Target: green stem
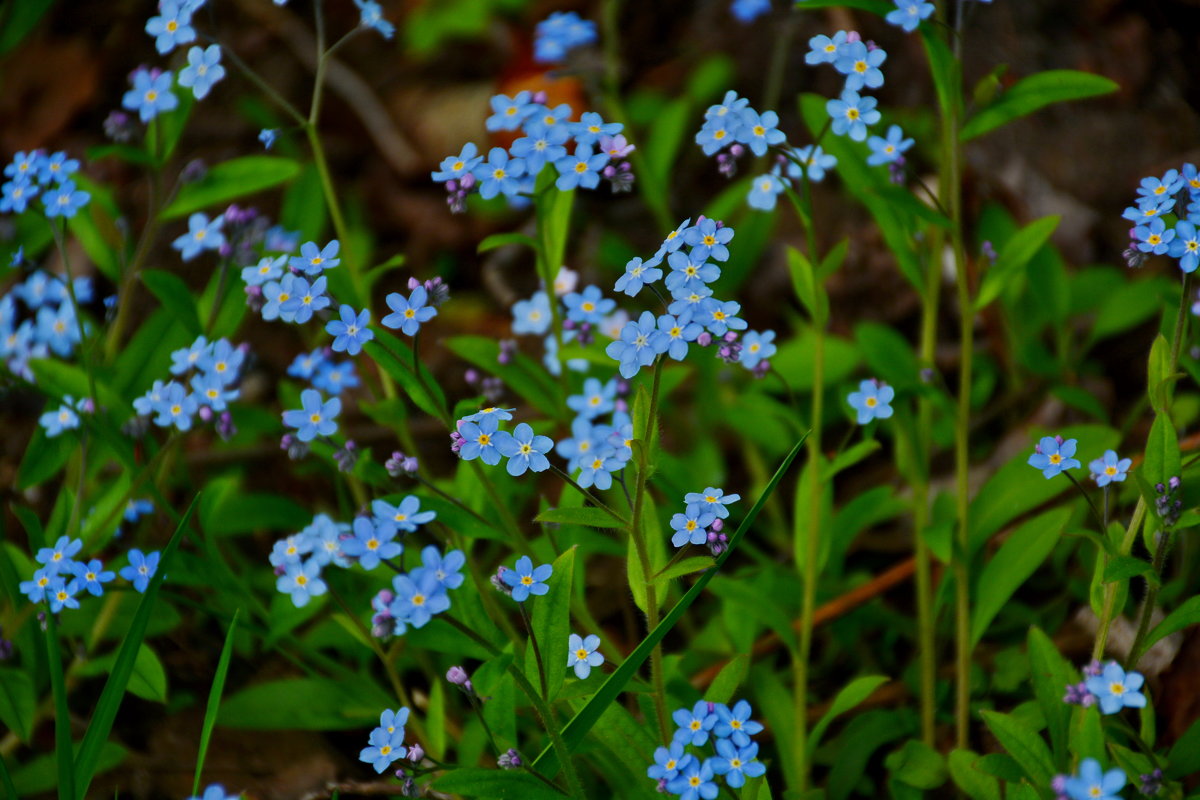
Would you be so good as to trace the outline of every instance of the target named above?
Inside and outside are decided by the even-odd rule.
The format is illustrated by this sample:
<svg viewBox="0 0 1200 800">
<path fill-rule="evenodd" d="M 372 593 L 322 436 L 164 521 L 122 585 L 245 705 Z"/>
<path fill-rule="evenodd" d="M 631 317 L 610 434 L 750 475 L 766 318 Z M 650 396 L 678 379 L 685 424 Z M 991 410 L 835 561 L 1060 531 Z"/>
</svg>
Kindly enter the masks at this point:
<svg viewBox="0 0 1200 800">
<path fill-rule="evenodd" d="M 57 617 L 52 613 L 46 613 L 46 627 L 47 663 L 54 700 L 55 710 L 55 749 L 58 767 L 58 792 L 60 800 L 74 800 L 76 791 L 74 775 L 74 754 L 70 727 L 71 726 L 61 649 L 58 638 Z"/>
<path fill-rule="evenodd" d="M 205 327 L 205 336 L 211 336 L 213 327 L 223 304 L 223 297 L 225 290 L 230 263 L 229 258 L 222 258 L 219 270 L 218 282 L 213 302 L 209 312 Z"/>
<path fill-rule="evenodd" d="M 548 700 L 549 696 L 546 674 L 546 663 L 542 656 L 540 647 L 525 603 L 519 603 L 520 615 L 525 625 L 535 657 L 542 697 Z"/>
<path fill-rule="evenodd" d="M 590 500 L 596 507 L 610 515 L 623 527 L 629 527 L 630 520 L 622 516 L 589 491 L 581 486 L 564 471 L 552 463 L 550 466 L 551 470 L 563 480 L 586 498 Z"/>
<path fill-rule="evenodd" d="M 1157 580 L 1146 579 L 1147 591 L 1143 602 L 1137 631 L 1127 659 L 1126 669 L 1135 669 L 1142 654 L 1142 645 L 1149 631 L 1151 620 L 1162 582 L 1166 556 L 1170 549 L 1174 533 L 1174 529 L 1165 529 L 1160 534 L 1152 561 L 1153 573 Z"/>
</svg>

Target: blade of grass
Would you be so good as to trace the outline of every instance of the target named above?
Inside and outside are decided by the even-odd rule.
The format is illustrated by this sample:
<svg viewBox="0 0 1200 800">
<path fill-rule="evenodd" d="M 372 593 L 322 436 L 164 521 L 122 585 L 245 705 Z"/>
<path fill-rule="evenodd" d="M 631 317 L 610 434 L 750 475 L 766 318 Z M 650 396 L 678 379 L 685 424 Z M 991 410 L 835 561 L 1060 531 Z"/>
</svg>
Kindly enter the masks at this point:
<svg viewBox="0 0 1200 800">
<path fill-rule="evenodd" d="M 74 759 L 70 727 L 70 721 L 60 643 L 58 639 L 57 618 L 52 612 L 46 615 L 47 662 L 55 708 L 55 751 L 59 778 L 58 793 L 60 800 L 75 800 L 75 781 L 72 769 Z"/>
<path fill-rule="evenodd" d="M 163 551 L 160 563 L 138 606 L 128 632 L 99 699 L 75 760 L 74 782 L 78 788 L 80 796 L 85 796 L 96 768 L 102 747 L 110 733 L 133 670 L 138 651 L 145 637 L 150 615 L 162 583 L 167 573 L 172 557 L 180 542 L 184 531 L 201 495 L 197 494 L 181 518 L 170 540 Z"/>
<path fill-rule="evenodd" d="M 192 795 L 199 796 L 202 772 L 210 739 L 217 717 L 231 658 L 235 631 L 240 610 L 239 608 L 232 618 L 214 676 L 203 722 L 197 757 Z"/>
<path fill-rule="evenodd" d="M 675 625 L 725 563 L 736 548 L 798 454 L 807 437 L 807 432 L 796 444 L 784 459 L 764 490 L 730 539 L 727 550 L 715 561 L 714 566 L 704 572 L 671 610 L 611 675 L 605 681 L 593 697 L 564 727 L 561 735 L 568 750 L 574 750 L 605 710 L 618 696 L 656 646 Z M 548 778 L 554 778 L 559 768 L 558 759 L 549 745 L 533 762 L 533 768 Z"/>
<path fill-rule="evenodd" d="M 17 798 L 16 786 L 13 783 L 2 756 L 0 756 L 0 787 L 3 787 L 6 797 Z"/>
</svg>

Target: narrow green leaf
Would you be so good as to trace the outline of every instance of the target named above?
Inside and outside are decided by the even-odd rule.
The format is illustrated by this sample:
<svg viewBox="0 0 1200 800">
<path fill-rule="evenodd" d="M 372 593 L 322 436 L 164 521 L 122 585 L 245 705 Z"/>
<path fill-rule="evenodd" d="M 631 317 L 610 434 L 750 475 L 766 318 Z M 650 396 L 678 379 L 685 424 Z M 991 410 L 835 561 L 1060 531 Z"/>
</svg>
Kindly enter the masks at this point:
<svg viewBox="0 0 1200 800">
<path fill-rule="evenodd" d="M 491 800 L 560 800 L 567 796 L 564 792 L 543 782 L 527 772 L 480 768 L 461 768 L 443 774 L 430 785 L 437 791 L 469 797 L 479 797 Z"/>
<path fill-rule="evenodd" d="M 1119 555 L 1109 561 L 1103 573 L 1103 579 L 1104 583 L 1123 581 L 1152 572 L 1152 565 L 1143 559 L 1127 555 Z"/>
<path fill-rule="evenodd" d="M 976 602 L 972 611 L 971 642 L 974 646 L 980 641 L 988 626 L 1024 581 L 1031 576 L 1051 552 L 1072 513 L 1068 507 L 1051 510 L 1024 523 L 1008 538 L 984 568 L 977 582 Z"/>
<path fill-rule="evenodd" d="M 46 436 L 44 427 L 38 426 L 35 430 L 18 468 L 16 483 L 18 489 L 23 490 L 46 482 L 63 468 L 78 445 L 77 439 L 72 434 L 61 434 L 55 437 Z"/>
<path fill-rule="evenodd" d="M 599 528 L 619 528 L 623 527 L 622 523 L 614 518 L 611 514 L 597 507 L 588 506 L 577 508 L 552 508 L 544 510 L 536 516 L 535 521 L 545 523 L 571 524 Z"/>
<path fill-rule="evenodd" d="M 415 369 L 410 343 L 404 342 L 381 327 L 372 325 L 375 339 L 366 343 L 364 348 L 368 355 L 399 383 L 414 404 L 423 411 L 444 422 L 450 421 L 443 390 L 424 365 L 420 365 L 420 377 Z"/>
<path fill-rule="evenodd" d="M 515 232 L 490 234 L 477 245 L 477 252 L 482 253 L 505 246 L 516 245 L 524 245 L 536 250 L 538 245 L 537 240 L 526 234 Z"/>
<path fill-rule="evenodd" d="M 1160 333 L 1152 344 L 1148 361 L 1148 372 L 1147 393 L 1152 408 L 1156 414 L 1163 415 L 1165 406 L 1164 385 L 1170 376 L 1170 346 L 1165 337 Z"/>
<path fill-rule="evenodd" d="M 1066 686 L 1078 680 L 1077 672 L 1063 657 L 1056 646 L 1042 630 L 1031 626 L 1028 636 L 1028 650 L 1030 661 L 1030 670 L 1035 694 L 1044 716 L 1057 763 L 1066 757 L 1071 708 L 1061 700 Z"/>
<path fill-rule="evenodd" d="M 980 110 L 965 123 L 960 134 L 961 141 L 973 139 L 1018 118 L 1054 103 L 1082 99 L 1107 94 L 1117 90 L 1120 86 L 1112 80 L 1090 73 L 1072 70 L 1051 70 L 1038 73 L 1022 79 L 1002 94 L 989 106 Z"/>
<path fill-rule="evenodd" d="M 81 797 L 85 797 L 91 781 L 96 771 L 102 747 L 107 740 L 134 668 L 139 649 L 144 639 L 152 610 L 162 583 L 170 567 L 171 561 L 201 494 L 197 493 L 188 507 L 163 551 L 158 567 L 139 603 L 136 613 L 119 651 L 115 665 L 104 687 L 75 759 L 74 781 L 78 786 Z"/>
<path fill-rule="evenodd" d="M 2 754 L 0 757 L 0 784 L 4 789 L 6 797 L 15 798 L 19 797 L 16 787 L 9 773 Z"/>
<path fill-rule="evenodd" d="M 214 675 L 209 694 L 198 747 L 192 795 L 200 796 L 200 786 L 204 763 L 212 734 L 216 721 L 233 651 L 234 638 L 240 609 L 236 609 L 232 617 Z"/>
<path fill-rule="evenodd" d="M 995 263 L 987 269 L 975 301 L 975 310 L 979 311 L 985 308 L 1020 277 L 1039 250 L 1046 244 L 1058 225 L 1060 216 L 1047 216 L 1031 222 L 1011 236 L 999 249 Z"/>
<path fill-rule="evenodd" d="M 1087 758 L 1104 759 L 1106 754 L 1105 745 L 1106 739 L 1104 734 L 1100 711 L 1098 707 L 1094 705 L 1082 709 L 1077 713 L 1073 715 L 1072 725 L 1070 733 L 1070 752 L 1080 758 Z"/>
<path fill-rule="evenodd" d="M 736 691 L 742 684 L 748 675 L 750 664 L 750 655 L 742 653 L 737 655 L 726 664 L 714 679 L 704 694 L 704 698 L 710 702 L 726 704 L 731 701 Z"/>
<path fill-rule="evenodd" d="M 194 297 L 183 281 L 176 275 L 160 270 L 149 269 L 141 272 L 141 280 L 147 288 L 178 321 L 182 323 L 191 336 L 198 336 L 203 331 L 198 314 Z"/>
<path fill-rule="evenodd" d="M 933 790 L 943 785 L 947 778 L 947 765 L 941 754 L 920 740 L 910 739 L 903 744 L 900 749 L 888 755 L 884 763 L 893 779 L 919 790 Z"/>
<path fill-rule="evenodd" d="M 1049 750 L 1040 735 L 1012 716 L 983 709 L 980 713 L 988 727 L 1007 752 L 1022 768 L 1033 783 L 1040 786 L 1048 784 L 1055 771 L 1053 761 Z"/>
<path fill-rule="evenodd" d="M 828 298 L 817 279 L 816 270 L 804 253 L 790 246 L 787 250 L 787 259 L 794 290 L 817 326 L 823 328 L 828 320 L 829 309 Z"/>
<path fill-rule="evenodd" d="M 429 753 L 432 757 L 439 760 L 444 758 L 447 738 L 446 715 L 446 702 L 445 681 L 435 681 L 431 687 L 429 705 L 426 715 Z"/>
<path fill-rule="evenodd" d="M 370 681 L 352 683 L 325 678 L 291 678 L 256 684 L 223 699 L 219 710 L 218 723 L 223 727 L 256 730 L 336 730 L 358 728 L 377 720 L 381 708 L 387 707 L 390 698 Z M 303 697 L 305 703 L 297 704 L 295 699 Z"/>
<path fill-rule="evenodd" d="M 654 647 L 662 640 L 699 596 L 735 550 L 803 446 L 807 433 L 791 450 L 783 460 L 764 490 L 730 539 L 728 549 L 717 559 L 713 569 L 704 572 L 694 584 L 625 660 L 605 681 L 584 707 L 564 727 L 561 734 L 568 749 L 574 751 L 610 703 L 614 702 L 625 686 L 649 657 Z M 547 746 L 534 762 L 534 768 L 544 775 L 554 777 L 560 766 L 551 746 Z"/>
<path fill-rule="evenodd" d="M 1142 473 L 1147 483 L 1153 486 L 1160 483 L 1166 484 L 1171 477 L 1182 476 L 1181 458 L 1177 435 L 1169 414 L 1157 414 L 1154 419 L 1147 442 Z"/>
<path fill-rule="evenodd" d="M 878 688 L 890 680 L 885 676 L 863 676 L 853 680 L 839 691 L 830 707 L 812 729 L 808 742 L 808 749 L 810 754 L 815 752 L 825 732 L 836 718 L 858 706 L 863 702 Z"/>
<path fill-rule="evenodd" d="M 1167 762 L 1166 777 L 1177 780 L 1200 772 L 1200 719 L 1197 719 L 1175 743 L 1167 754 Z"/>
<path fill-rule="evenodd" d="M 182 186 L 173 201 L 161 212 L 160 217 L 165 220 L 174 219 L 282 184 L 295 178 L 300 174 L 301 166 L 293 160 L 274 156 L 255 155 L 237 158 L 212 166 L 201 180 Z"/>
<path fill-rule="evenodd" d="M 540 412 L 553 419 L 562 418 L 564 403 L 560 402 L 560 385 L 549 377 L 541 365 L 522 353 L 516 353 L 514 358 L 506 364 L 499 363 L 499 344 L 496 339 L 479 336 L 458 336 L 444 340 L 444 345 L 458 356 L 480 368 L 485 369 L 503 380 L 505 385 Z"/>
<path fill-rule="evenodd" d="M 547 700 L 553 701 L 562 686 L 566 674 L 568 653 L 568 642 L 571 631 L 570 616 L 570 605 L 575 568 L 575 549 L 574 545 L 561 554 L 553 563 L 553 571 L 547 595 L 537 599 L 533 606 L 532 625 L 540 644 L 546 680 Z"/>
<path fill-rule="evenodd" d="M 1163 638 L 1200 622 L 1200 596 L 1193 596 L 1184 602 L 1167 616 L 1157 625 L 1150 630 L 1142 647 L 1144 652 Z"/>
</svg>

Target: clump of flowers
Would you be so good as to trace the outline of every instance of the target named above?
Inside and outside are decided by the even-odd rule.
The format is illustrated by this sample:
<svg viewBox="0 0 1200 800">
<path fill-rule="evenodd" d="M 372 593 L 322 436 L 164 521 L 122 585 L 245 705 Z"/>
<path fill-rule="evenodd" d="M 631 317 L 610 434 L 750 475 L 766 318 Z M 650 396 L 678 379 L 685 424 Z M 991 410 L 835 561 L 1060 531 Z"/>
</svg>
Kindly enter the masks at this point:
<svg viewBox="0 0 1200 800">
<path fill-rule="evenodd" d="M 715 798 L 719 792 L 718 776 L 732 789 L 742 788 L 748 778 L 762 777 L 767 768 L 757 760 L 758 746 L 751 738 L 763 730 L 762 724 L 751 719 L 752 709 L 748 701 L 740 700 L 732 707 L 700 700 L 690 709 L 681 707 L 671 716 L 677 727 L 670 745 L 655 750 L 655 763 L 647 769 L 647 776 L 656 781 L 659 791 L 688 798 Z"/>
</svg>

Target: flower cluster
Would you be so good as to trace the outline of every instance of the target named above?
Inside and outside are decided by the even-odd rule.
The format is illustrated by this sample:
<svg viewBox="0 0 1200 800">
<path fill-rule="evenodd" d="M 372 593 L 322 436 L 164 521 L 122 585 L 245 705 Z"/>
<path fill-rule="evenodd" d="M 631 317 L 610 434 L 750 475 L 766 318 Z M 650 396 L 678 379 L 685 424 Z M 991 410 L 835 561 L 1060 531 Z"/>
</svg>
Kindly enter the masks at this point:
<svg viewBox="0 0 1200 800">
<path fill-rule="evenodd" d="M 1125 772 L 1118 767 L 1105 772 L 1095 758 L 1084 758 L 1080 764 L 1079 772 L 1074 775 L 1057 775 L 1050 784 L 1057 797 L 1066 800 L 1118 800 L 1120 790 L 1125 786 L 1127 779 Z"/>
<path fill-rule="evenodd" d="M 381 590 L 372 601 L 374 611 L 372 633 L 379 638 L 405 634 L 407 627 L 422 628 L 435 615 L 448 610 L 451 604 L 448 592 L 462 585 L 464 578 L 460 571 L 465 563 L 465 554 L 460 550 L 452 550 L 443 555 L 436 546 L 427 546 L 422 551 L 422 565 L 405 574 L 398 574 L 392 578 L 393 590 Z"/>
<path fill-rule="evenodd" d="M 74 303 L 85 304 L 93 300 L 93 284 L 89 278 L 79 276 L 69 287 L 62 276 L 34 268 L 25 280 L 14 285 L 9 292 L 0 297 L 0 357 L 11 372 L 32 381 L 34 376 L 28 365 L 29 360 L 47 358 L 52 353 L 64 358 L 70 357 L 81 340 L 83 332 Z"/>
<path fill-rule="evenodd" d="M 1160 177 L 1146 177 L 1141 182 L 1134 205 L 1125 209 L 1123 217 L 1136 225 L 1130 230 L 1131 246 L 1124 254 L 1129 266 L 1138 267 L 1151 255 L 1167 255 L 1177 260 L 1183 273 L 1193 273 L 1200 264 L 1200 172 L 1193 163 L 1184 163 L 1181 169 L 1170 169 Z"/>
<path fill-rule="evenodd" d="M 233 434 L 232 421 L 227 408 L 229 402 L 238 398 L 240 373 L 248 350 L 247 346 L 234 346 L 224 338 L 211 342 L 202 334 L 189 346 L 172 352 L 170 372 L 176 378 L 168 381 L 156 380 L 150 390 L 132 402 L 134 409 L 141 418 L 153 417 L 153 423 L 161 427 L 187 431 L 193 426 L 196 417 L 203 421 L 218 420 L 217 429 L 224 438 Z"/>
<path fill-rule="evenodd" d="M 47 602 L 52 613 L 59 613 L 63 608 L 76 609 L 80 607 L 78 596 L 83 592 L 99 597 L 104 594 L 104 585 L 114 580 L 116 576 L 112 571 L 105 570 L 101 559 L 76 560 L 75 557 L 83 547 L 82 539 L 61 536 L 52 547 L 40 548 L 35 556 L 36 563 L 43 565 L 34 571 L 31 579 L 20 583 L 19 590 L 33 603 Z M 129 564 L 118 572 L 120 577 L 131 583 L 136 591 L 145 592 L 158 565 L 161 554 L 154 552 L 147 555 L 137 549 L 130 549 L 128 556 Z"/>
<path fill-rule="evenodd" d="M 540 472 L 549 469 L 550 465 L 546 455 L 554 444 L 549 437 L 535 434 L 531 426 L 526 423 L 519 423 L 511 433 L 499 429 L 499 421 L 512 420 L 511 409 L 488 407 L 458 420 L 455 431 L 451 433 L 452 449 L 462 460 L 467 461 L 478 459 L 490 466 L 497 465 L 502 457 L 507 458 L 507 470 L 511 476 L 519 476 L 527 471 Z"/>
<path fill-rule="evenodd" d="M 521 91 L 514 96 L 496 95 L 491 100 L 492 115 L 487 118 L 486 126 L 489 131 L 515 131 L 521 133 L 508 150 L 494 146 L 485 158 L 479 155 L 477 146 L 471 142 L 465 144 L 459 155 L 447 157 L 431 175 L 433 181 L 446 185 L 449 206 L 454 213 L 465 211 L 467 195 L 476 190 L 484 200 L 502 195 L 514 204 L 520 204 L 533 194 L 538 174 L 549 164 L 559 173 L 554 186 L 563 192 L 577 188 L 596 189 L 602 177 L 611 182 L 616 190 L 625 190 L 633 179 L 628 164 L 618 161 L 634 149 L 620 134 L 624 127 L 619 123 L 607 123 L 596 112 L 584 112 L 577 122 L 572 120 L 576 112 L 566 103 L 552 108 L 546 107 L 544 94 Z"/>
<path fill-rule="evenodd" d="M 414 752 L 410 758 L 410 751 L 404 747 L 405 728 L 410 712 L 409 708 L 403 707 L 397 710 L 386 709 L 381 713 L 379 726 L 372 730 L 369 736 L 369 745 L 360 752 L 360 760 L 372 765 L 377 773 L 381 774 L 395 761 L 400 759 L 421 760 Z M 414 745 L 412 750 L 420 750 L 419 745 Z"/>
<path fill-rule="evenodd" d="M 594 22 L 580 18 L 576 12 L 554 12 L 547 18 L 537 24 L 535 30 L 534 57 L 536 61 L 543 63 L 557 63 L 563 61 L 570 50 L 593 43 L 597 40 L 596 26 Z"/>
<path fill-rule="evenodd" d="M 907 32 L 911 32 L 917 29 L 922 21 L 931 16 L 935 10 L 933 4 L 924 0 L 893 0 L 896 8 L 888 13 L 885 18 L 888 23 L 900 27 Z"/>
<path fill-rule="evenodd" d="M 654 756 L 656 763 L 648 768 L 646 775 L 657 782 L 658 791 L 692 800 L 712 800 L 720 792 L 715 776 L 722 776 L 726 785 L 733 789 L 741 788 L 747 779 L 762 776 L 767 768 L 757 760 L 758 745 L 750 738 L 763 730 L 762 724 L 751 719 L 752 710 L 748 701 L 740 700 L 731 708 L 726 705 L 700 700 L 690 709 L 682 708 L 675 711 L 672 718 L 678 727 L 669 746 L 657 748 Z M 701 748 L 708 744 L 712 745 L 716 755 L 688 753 L 688 748 Z"/>
<path fill-rule="evenodd" d="M 12 161 L 4 167 L 4 176 L 9 179 L 0 186 L 0 213 L 23 214 L 35 197 L 41 192 L 44 212 L 48 218 L 60 217 L 71 218 L 91 200 L 91 194 L 77 188 L 75 181 L 69 177 L 80 169 L 78 160 L 69 158 L 63 150 L 47 155 L 40 150 L 16 152 Z"/>
<path fill-rule="evenodd" d="M 1027 464 L 1041 470 L 1045 478 L 1050 479 L 1068 470 L 1081 468 L 1081 462 L 1075 457 L 1078 441 L 1057 435 L 1052 437 L 1042 437 L 1035 446 L 1034 453 L 1029 456 Z M 1099 487 L 1106 487 L 1111 483 L 1124 482 L 1133 460 L 1126 458 L 1122 460 L 1114 450 L 1106 450 L 1102 457 L 1089 463 L 1090 474 Z"/>
<path fill-rule="evenodd" d="M 1123 708 L 1143 708 L 1147 703 L 1147 699 L 1141 691 L 1145 676 L 1135 671 L 1126 671 L 1115 661 L 1103 665 L 1097 660 L 1083 668 L 1084 680 L 1077 684 L 1068 685 L 1063 699 L 1065 703 L 1087 707 L 1098 703 L 1101 712 L 1106 715 L 1119 713 Z"/>
<path fill-rule="evenodd" d="M 688 545 L 707 545 L 714 557 L 720 555 L 728 545 L 727 537 L 723 530 L 729 512 L 726 506 L 740 500 L 740 495 L 734 494 L 726 495 L 722 489 L 714 487 L 707 487 L 701 492 L 687 493 L 684 498 L 686 505 L 684 512 L 674 514 L 670 523 L 674 533 L 671 540 L 673 546 L 679 548 Z"/>
</svg>

